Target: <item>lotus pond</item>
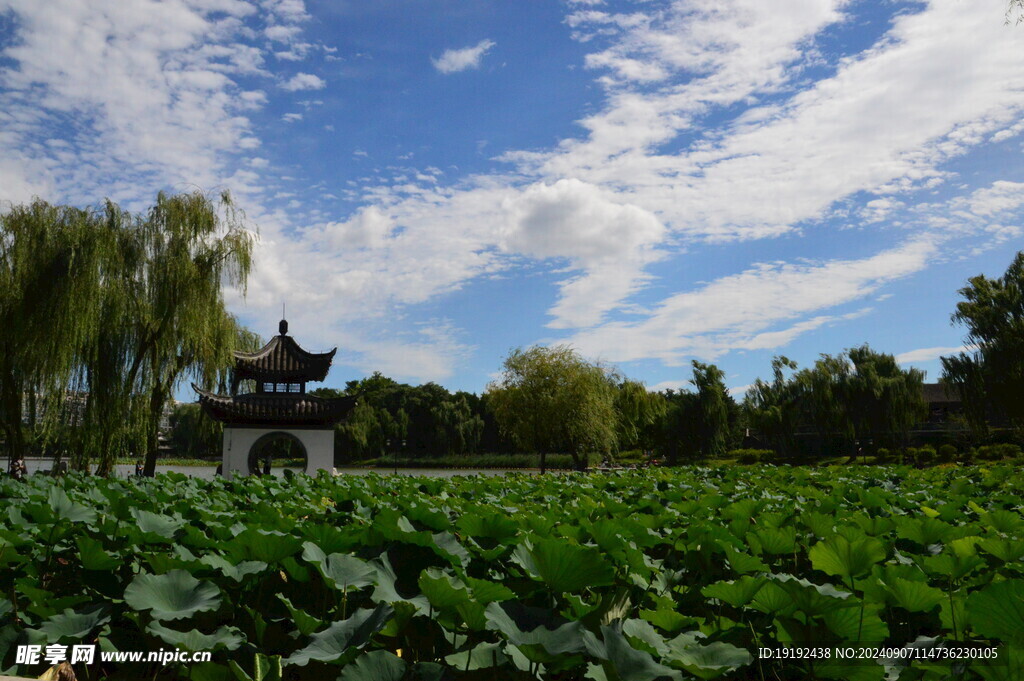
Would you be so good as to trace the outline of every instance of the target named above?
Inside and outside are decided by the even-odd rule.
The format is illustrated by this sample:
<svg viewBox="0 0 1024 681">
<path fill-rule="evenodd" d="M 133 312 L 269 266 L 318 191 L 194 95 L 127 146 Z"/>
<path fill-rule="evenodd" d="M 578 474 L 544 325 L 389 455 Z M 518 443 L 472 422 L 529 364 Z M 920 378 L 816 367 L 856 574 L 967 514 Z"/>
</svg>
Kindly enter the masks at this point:
<svg viewBox="0 0 1024 681">
<path fill-rule="evenodd" d="M 1005 681 L 1024 679 L 1024 475 L 1008 466 L 918 470 L 900 467 L 802 468 L 751 467 L 650 470 L 614 474 L 436 478 L 392 476 L 262 478 L 205 481 L 170 473 L 153 479 L 107 480 L 75 475 L 0 481 L 0 673 L 39 676 L 49 665 L 15 664 L 18 645 L 95 644 L 98 651 L 210 650 L 211 661 L 198 663 L 96 662 L 73 667 L 79 679 L 188 679 L 204 681 L 479 679 L 581 679 L 631 681 L 662 679 L 979 679 Z M 792 660 L 782 663 L 759 659 L 759 648 L 794 646 L 880 646 L 934 651 L 957 641 L 997 644 L 1000 658 L 983 662 Z"/>
</svg>

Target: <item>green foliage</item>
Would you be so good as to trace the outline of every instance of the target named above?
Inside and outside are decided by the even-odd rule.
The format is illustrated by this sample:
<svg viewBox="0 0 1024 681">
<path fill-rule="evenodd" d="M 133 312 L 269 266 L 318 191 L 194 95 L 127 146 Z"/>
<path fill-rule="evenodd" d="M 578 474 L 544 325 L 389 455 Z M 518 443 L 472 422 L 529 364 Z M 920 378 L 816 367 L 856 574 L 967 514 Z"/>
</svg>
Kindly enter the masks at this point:
<svg viewBox="0 0 1024 681">
<path fill-rule="evenodd" d="M 697 390 L 698 417 L 696 431 L 696 437 L 701 458 L 711 458 L 723 455 L 727 447 L 731 398 L 724 384 L 725 374 L 717 366 L 692 360 L 693 376 L 692 382 Z"/>
<path fill-rule="evenodd" d="M 1018 445 L 1010 443 L 1000 443 L 1002 444 L 984 445 L 977 448 L 977 457 L 984 460 L 992 461 L 1017 458 L 1021 455 L 1021 450 Z"/>
<path fill-rule="evenodd" d="M 81 361 L 81 352 L 97 334 L 101 315 L 100 296 L 103 264 L 116 249 L 116 244 L 96 213 L 35 200 L 32 204 L 15 206 L 0 214 L 0 422 L 11 457 L 25 456 L 25 435 L 22 429 L 23 395 L 30 395 L 30 418 L 34 420 L 37 395 L 46 403 L 44 425 L 52 429 L 59 422 L 68 385 L 72 384 Z"/>
<path fill-rule="evenodd" d="M 747 449 L 738 449 L 730 450 L 727 455 L 730 458 L 735 459 L 738 463 L 746 465 L 754 464 L 760 462 L 769 462 L 774 454 L 773 450 L 755 449 L 745 448 Z"/>
<path fill-rule="evenodd" d="M 170 421 L 169 443 L 177 457 L 206 458 L 221 455 L 223 427 L 221 423 L 212 419 L 196 404 L 177 404 L 171 414 Z"/>
<path fill-rule="evenodd" d="M 958 456 L 958 451 L 955 446 L 947 443 L 940 446 L 937 452 L 937 457 L 940 462 L 947 463 L 954 461 Z"/>
<path fill-rule="evenodd" d="M 660 422 L 666 415 L 668 406 L 664 396 L 650 391 L 641 382 L 624 379 L 619 382 L 614 401 L 616 416 L 616 437 L 618 447 L 622 450 L 653 450 L 657 443 L 658 429 Z"/>
<path fill-rule="evenodd" d="M 667 405 L 666 416 L 662 419 L 659 450 L 671 462 L 682 460 L 700 460 L 719 457 L 726 453 L 731 436 L 731 431 L 738 415 L 735 403 L 724 385 L 724 373 L 716 366 L 692 361 L 693 377 L 690 382 L 697 388 L 696 392 L 667 390 L 664 394 Z"/>
<path fill-rule="evenodd" d="M 360 403 L 346 421 L 336 427 L 336 460 L 341 463 L 384 457 L 417 458 L 449 457 L 478 453 L 489 416 L 481 399 L 475 395 L 463 392 L 452 393 L 434 383 L 417 386 L 401 384 L 376 372 L 368 378 L 347 383 L 344 394 L 360 395 Z M 327 397 L 340 396 L 340 392 L 329 389 L 316 389 L 311 394 Z"/>
<path fill-rule="evenodd" d="M 892 355 L 875 352 L 866 345 L 850 349 L 840 356 L 822 355 L 812 368 L 796 371 L 796 364 L 784 357 L 773 359 L 774 380 L 770 383 L 758 380 L 747 393 L 743 409 L 750 423 L 765 436 L 770 444 L 783 455 L 790 457 L 797 453 L 795 434 L 800 425 L 814 426 L 820 442 L 830 445 L 825 451 L 845 451 L 854 456 L 873 442 L 890 447 L 905 446 L 910 429 L 926 417 L 926 407 L 922 392 L 924 374 L 919 370 L 902 368 Z M 787 369 L 795 371 L 788 378 L 783 372 Z"/>
<path fill-rule="evenodd" d="M 786 376 L 786 370 L 794 371 L 798 365 L 783 355 L 772 359 L 773 378 L 770 383 L 758 378 L 746 393 L 743 406 L 746 417 L 751 426 L 765 438 L 766 442 L 774 451 L 790 456 L 795 451 L 794 437 L 800 416 L 798 383 Z"/>
<path fill-rule="evenodd" d="M 0 519 L 0 651 L 13 641 L 96 642 L 105 650 L 155 650 L 167 646 L 212 652 L 212 661 L 199 665 L 139 663 L 90 666 L 90 679 L 239 679 L 310 681 L 322 679 L 450 679 L 715 678 L 727 681 L 750 679 L 860 678 L 879 664 L 834 669 L 796 658 L 778 665 L 755 659 L 756 648 L 777 645 L 901 647 L 934 638 L 998 643 L 1003 666 L 970 662 L 957 679 L 1013 679 L 1021 653 L 1024 537 L 1024 477 L 1013 465 L 998 464 L 974 468 L 783 467 L 658 469 L 589 475 L 410 478 L 402 476 L 332 476 L 203 481 L 176 474 L 129 480 L 31 475 L 25 483 L 0 478 L 0 494 L 10 509 Z M 949 676 L 951 667 L 914 659 L 899 675 L 924 680 Z M 37 677 L 42 670 L 18 664 L 4 672 Z"/>
<path fill-rule="evenodd" d="M 136 611 L 148 611 L 153 618 L 157 620 L 186 618 L 198 612 L 214 609 L 219 605 L 219 590 L 213 584 L 201 582 L 184 570 L 176 569 L 164 574 L 157 575 L 143 573 L 136 575 L 125 591 L 123 600 Z"/>
<path fill-rule="evenodd" d="M 545 455 L 550 452 L 568 452 L 580 467 L 585 467 L 588 452 L 609 453 L 616 447 L 616 385 L 612 376 L 601 366 L 587 362 L 569 346 L 535 347 L 526 350 L 514 349 L 504 361 L 502 378 L 488 386 L 487 397 L 501 428 L 523 449 L 541 453 L 541 471 L 545 470 Z"/>
<path fill-rule="evenodd" d="M 1002 277 L 991 279 L 982 275 L 974 276 L 959 292 L 963 300 L 958 303 L 951 320 L 967 328 L 967 342 L 975 348 L 972 352 L 942 358 L 943 380 L 958 391 L 965 406 L 967 419 L 976 436 L 983 436 L 987 430 L 987 419 L 990 410 L 1016 427 L 1024 427 L 1024 400 L 1019 399 L 1024 392 L 1024 251 L 1017 254 Z"/>
<path fill-rule="evenodd" d="M 236 342 L 247 337 L 224 306 L 224 284 L 243 288 L 250 270 L 253 239 L 226 192 L 216 200 L 198 192 L 171 196 L 161 193 L 146 215 L 132 215 L 108 200 L 100 210 L 80 210 L 38 202 L 16 207 L 0 216 L 0 397 L 0 421 L 14 457 L 24 453 L 21 413 L 22 395 L 28 393 L 30 405 L 42 398 L 48 425 L 76 422 L 61 434 L 61 449 L 69 448 L 72 466 L 84 470 L 92 459 L 108 475 L 119 456 L 147 454 L 147 469 L 152 474 L 158 443 L 158 428 L 165 404 L 186 376 L 209 387 L 224 380 Z M 64 405 L 76 413 L 71 419 Z"/>
</svg>

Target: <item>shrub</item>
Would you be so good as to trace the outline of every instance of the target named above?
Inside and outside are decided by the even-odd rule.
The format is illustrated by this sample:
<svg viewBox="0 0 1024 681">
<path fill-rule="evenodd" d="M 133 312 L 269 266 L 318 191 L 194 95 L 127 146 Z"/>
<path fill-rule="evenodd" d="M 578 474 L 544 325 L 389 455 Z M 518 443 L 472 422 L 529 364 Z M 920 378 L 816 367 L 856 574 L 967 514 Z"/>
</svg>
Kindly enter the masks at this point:
<svg viewBox="0 0 1024 681">
<path fill-rule="evenodd" d="M 929 445 L 926 445 L 916 449 L 915 457 L 914 457 L 918 465 L 922 466 L 932 464 L 936 457 L 936 452 L 934 448 Z"/>
<path fill-rule="evenodd" d="M 1013 459 L 1018 457 L 1022 454 L 1020 446 L 1012 443 L 1005 443 L 996 446 L 1000 454 L 1000 458 L 1007 459 Z"/>
<path fill-rule="evenodd" d="M 888 448 L 881 447 L 876 450 L 875 460 L 876 464 L 885 464 L 890 463 L 892 454 Z"/>
<path fill-rule="evenodd" d="M 955 446 L 947 443 L 940 446 L 938 450 L 938 460 L 945 463 L 952 462 L 957 458 L 958 452 Z"/>
<path fill-rule="evenodd" d="M 729 452 L 729 457 L 735 459 L 738 463 L 746 465 L 769 461 L 774 453 L 774 450 L 754 449 L 736 449 Z"/>
<path fill-rule="evenodd" d="M 978 459 L 995 461 L 1008 458 L 1012 459 L 1021 455 L 1021 449 L 1018 445 L 1011 443 L 1002 443 L 998 444 L 980 446 L 977 450 Z"/>
<path fill-rule="evenodd" d="M 977 448 L 977 457 L 981 460 L 995 460 L 1002 457 L 996 445 L 984 445 Z"/>
<path fill-rule="evenodd" d="M 619 452 L 611 458 L 618 464 L 623 465 L 640 464 L 646 462 L 647 457 L 643 451 L 638 449 Z"/>
</svg>

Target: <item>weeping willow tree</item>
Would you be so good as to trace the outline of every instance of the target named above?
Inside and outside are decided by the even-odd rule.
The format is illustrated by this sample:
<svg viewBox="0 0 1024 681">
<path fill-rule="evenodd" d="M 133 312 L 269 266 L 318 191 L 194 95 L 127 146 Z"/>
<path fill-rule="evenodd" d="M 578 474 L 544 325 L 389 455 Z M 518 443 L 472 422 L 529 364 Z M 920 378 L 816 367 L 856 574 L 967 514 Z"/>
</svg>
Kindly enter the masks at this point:
<svg viewBox="0 0 1024 681">
<path fill-rule="evenodd" d="M 784 374 L 786 370 L 794 370 L 798 367 L 795 362 L 784 356 L 777 356 L 772 360 L 773 380 L 769 382 L 758 378 L 746 392 L 743 407 L 747 420 L 765 439 L 767 444 L 778 453 L 788 455 L 795 451 L 795 434 L 801 410 L 799 385 Z"/>
<path fill-rule="evenodd" d="M 724 455 L 728 447 L 730 410 L 734 403 L 724 383 L 725 373 L 716 366 L 692 360 L 693 378 L 691 382 L 697 390 L 698 421 L 696 431 L 696 444 L 701 456 L 706 458 Z"/>
<path fill-rule="evenodd" d="M 959 292 L 963 299 L 957 305 L 951 320 L 968 328 L 966 342 L 974 348 L 972 352 L 942 358 L 943 382 L 955 388 L 965 405 L 965 415 L 976 437 L 986 433 L 988 417 L 992 416 L 1024 431 L 1024 301 L 1024 250 L 1016 254 L 1003 276 L 991 279 L 983 275 L 973 276 Z"/>
<path fill-rule="evenodd" d="M 99 292 L 104 284 L 103 264 L 116 249 L 94 213 L 70 207 L 56 206 L 37 200 L 28 205 L 16 206 L 0 215 L 0 419 L 10 458 L 24 457 L 26 440 L 22 417 L 35 422 L 37 400 L 42 400 L 46 406 L 40 426 L 53 426 L 59 419 L 62 403 L 80 362 L 80 351 L 97 330 L 101 313 Z M 30 413 L 25 415 L 24 405 L 27 401 Z"/>
<path fill-rule="evenodd" d="M 663 420 L 667 412 L 668 404 L 663 394 L 649 391 L 642 382 L 621 378 L 618 383 L 614 404 L 616 412 L 616 437 L 619 447 L 623 450 L 639 449 L 650 450 L 654 448 L 657 438 L 656 426 Z"/>
<path fill-rule="evenodd" d="M 847 392 L 852 366 L 846 354 L 836 356 L 821 355 L 813 367 L 803 369 L 793 376 L 794 395 L 798 405 L 800 422 L 811 426 L 817 431 L 820 448 L 826 452 L 832 447 L 849 450 L 851 454 L 857 453 L 853 445 L 856 440 L 855 426 L 850 416 Z"/>
<path fill-rule="evenodd" d="M 487 396 L 500 428 L 522 448 L 540 454 L 541 473 L 545 473 L 547 453 L 562 451 L 570 453 L 577 468 L 585 469 L 587 452 L 610 453 L 616 446 L 614 401 L 616 388 L 613 378 L 603 367 L 586 361 L 571 347 L 561 345 L 548 348 L 539 346 L 513 350 L 505 360 L 501 379 L 487 387 Z"/>
<path fill-rule="evenodd" d="M 234 318 L 226 311 L 222 285 L 244 287 L 252 266 L 253 238 L 227 192 L 215 200 L 200 192 L 170 196 L 161 193 L 146 216 L 131 215 L 108 203 L 105 216 L 121 240 L 120 257 L 104 288 L 104 313 L 98 341 L 85 367 L 90 396 L 87 417 L 95 434 L 84 454 L 96 456 L 101 474 L 109 473 L 118 455 L 145 453 L 145 475 L 154 474 L 159 444 L 160 418 L 176 387 L 186 378 L 208 387 L 223 379 L 223 370 L 231 365 L 235 341 L 243 337 Z"/>
<path fill-rule="evenodd" d="M 841 389 L 842 398 L 847 407 L 854 435 L 858 439 L 874 438 L 890 446 L 906 446 L 911 428 L 925 419 L 927 415 L 927 406 L 923 394 L 924 373 L 919 369 L 901 367 L 892 355 L 874 351 L 867 344 L 847 351 L 852 370 L 848 375 Z"/>
<path fill-rule="evenodd" d="M 43 400 L 46 425 L 61 421 L 61 403 L 68 392 L 86 395 L 81 428 L 62 428 L 62 436 L 72 440 L 72 466 L 85 471 L 96 461 L 102 474 L 109 474 L 118 455 L 145 453 L 147 474 L 154 471 L 161 416 L 176 387 L 187 378 L 208 387 L 225 383 L 234 348 L 255 349 L 261 339 L 245 329 L 225 309 L 223 285 L 244 287 L 252 266 L 253 238 L 227 192 L 214 199 L 198 192 L 171 196 L 161 193 L 147 215 L 132 215 L 109 201 L 98 211 L 51 205 L 41 201 L 14 207 L 0 215 L 0 419 L 11 458 L 25 455 L 24 416 L 36 417 L 38 399 Z"/>
</svg>

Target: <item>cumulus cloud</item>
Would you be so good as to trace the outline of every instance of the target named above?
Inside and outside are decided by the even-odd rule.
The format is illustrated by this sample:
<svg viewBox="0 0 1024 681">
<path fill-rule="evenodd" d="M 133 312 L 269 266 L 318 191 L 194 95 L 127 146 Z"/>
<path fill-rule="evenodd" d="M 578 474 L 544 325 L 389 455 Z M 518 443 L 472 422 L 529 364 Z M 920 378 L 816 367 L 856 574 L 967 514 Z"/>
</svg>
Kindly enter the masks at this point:
<svg viewBox="0 0 1024 681">
<path fill-rule="evenodd" d="M 446 49 L 439 58 L 432 58 L 431 60 L 436 69 L 443 74 L 449 74 L 464 71 L 471 68 L 478 68 L 484 56 L 496 43 L 488 39 L 484 39 L 474 46 L 458 49 Z"/>
<path fill-rule="evenodd" d="M 984 217 L 989 217 L 1014 211 L 1024 204 L 1024 183 L 1005 181 L 996 181 L 991 186 L 977 190 L 973 193 L 967 201 L 970 210 L 973 214 Z"/>
<path fill-rule="evenodd" d="M 637 206 L 616 201 L 600 188 L 576 180 L 566 179 L 550 185 L 541 183 L 531 186 L 503 205 L 507 223 L 503 244 L 507 250 L 539 258 L 564 258 L 584 273 L 561 282 L 561 297 L 551 311 L 555 319 L 549 325 L 555 328 L 586 327 L 598 323 L 604 314 L 635 290 L 643 275 L 643 266 L 659 257 L 654 249 L 665 233 L 664 227 L 656 216 Z"/>
<path fill-rule="evenodd" d="M 286 81 L 281 85 L 282 89 L 293 92 L 297 91 L 314 90 L 322 89 L 326 87 L 326 81 L 319 77 L 313 74 L 303 73 L 298 73 Z"/>
</svg>

